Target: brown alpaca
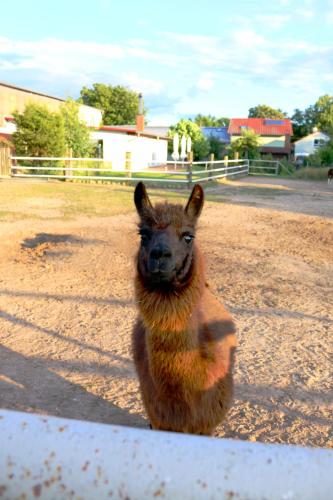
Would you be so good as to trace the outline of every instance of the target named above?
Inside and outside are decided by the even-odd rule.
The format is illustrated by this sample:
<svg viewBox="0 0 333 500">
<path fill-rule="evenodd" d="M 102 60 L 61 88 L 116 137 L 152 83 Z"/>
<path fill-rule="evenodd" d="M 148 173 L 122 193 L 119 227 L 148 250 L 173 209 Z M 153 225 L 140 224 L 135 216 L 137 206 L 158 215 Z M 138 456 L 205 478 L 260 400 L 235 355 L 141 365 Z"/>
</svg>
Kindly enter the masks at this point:
<svg viewBox="0 0 333 500">
<path fill-rule="evenodd" d="M 233 390 L 232 370 L 234 353 L 236 345 L 235 328 L 232 317 L 212 294 L 205 282 L 203 259 L 194 241 L 196 223 L 203 205 L 204 195 L 200 185 L 195 185 L 185 209 L 180 205 L 165 203 L 153 207 L 148 197 L 144 184 L 140 182 L 135 189 L 135 204 L 140 217 L 139 232 L 141 236 L 141 243 L 137 258 L 137 271 L 135 281 L 136 297 L 139 309 L 139 317 L 134 328 L 132 341 L 133 353 L 143 401 L 153 429 L 200 434 L 211 434 L 224 417 L 231 403 Z"/>
</svg>

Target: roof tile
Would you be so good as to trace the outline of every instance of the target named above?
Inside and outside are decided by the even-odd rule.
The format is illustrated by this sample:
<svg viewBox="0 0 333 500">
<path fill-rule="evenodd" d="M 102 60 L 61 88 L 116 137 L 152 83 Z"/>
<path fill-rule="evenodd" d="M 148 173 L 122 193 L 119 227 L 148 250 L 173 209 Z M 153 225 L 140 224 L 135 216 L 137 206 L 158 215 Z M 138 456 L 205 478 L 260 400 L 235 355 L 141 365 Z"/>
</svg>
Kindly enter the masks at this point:
<svg viewBox="0 0 333 500">
<path fill-rule="evenodd" d="M 240 135 L 242 128 L 240 127 L 245 127 L 254 130 L 254 132 L 260 135 L 274 136 L 287 135 L 292 135 L 292 125 L 290 119 L 279 120 L 275 120 L 282 123 L 280 124 L 264 123 L 267 122 L 272 122 L 273 120 L 266 119 L 262 118 L 232 118 L 229 125 L 228 132 L 231 135 Z"/>
</svg>

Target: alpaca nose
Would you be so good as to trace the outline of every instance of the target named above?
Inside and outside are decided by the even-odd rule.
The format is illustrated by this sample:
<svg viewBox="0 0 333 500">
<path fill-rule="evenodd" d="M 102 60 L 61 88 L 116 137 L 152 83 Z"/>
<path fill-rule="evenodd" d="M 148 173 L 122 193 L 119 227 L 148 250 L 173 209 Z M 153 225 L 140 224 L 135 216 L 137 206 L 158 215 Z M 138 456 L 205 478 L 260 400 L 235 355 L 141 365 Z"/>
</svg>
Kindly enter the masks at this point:
<svg viewBox="0 0 333 500">
<path fill-rule="evenodd" d="M 170 249 L 167 245 L 161 244 L 159 244 L 156 246 L 151 250 L 150 257 L 155 260 L 158 260 L 170 258 L 172 254 Z"/>
</svg>

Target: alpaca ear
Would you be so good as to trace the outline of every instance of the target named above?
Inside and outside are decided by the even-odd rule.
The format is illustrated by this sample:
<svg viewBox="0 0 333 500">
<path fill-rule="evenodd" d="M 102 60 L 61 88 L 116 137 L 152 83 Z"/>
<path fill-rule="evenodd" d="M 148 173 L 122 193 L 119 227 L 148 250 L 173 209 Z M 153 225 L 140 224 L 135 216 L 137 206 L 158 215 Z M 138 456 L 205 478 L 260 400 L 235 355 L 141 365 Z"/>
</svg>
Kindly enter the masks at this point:
<svg viewBox="0 0 333 500">
<path fill-rule="evenodd" d="M 135 190 L 134 196 L 134 200 L 137 211 L 141 218 L 142 217 L 143 217 L 152 210 L 153 210 L 153 207 L 148 196 L 145 186 L 142 182 L 139 182 L 136 187 Z"/>
<path fill-rule="evenodd" d="M 196 184 L 193 189 L 188 202 L 185 208 L 185 212 L 189 217 L 194 219 L 198 218 L 201 212 L 204 202 L 204 192 L 202 188 L 199 184 Z"/>
</svg>

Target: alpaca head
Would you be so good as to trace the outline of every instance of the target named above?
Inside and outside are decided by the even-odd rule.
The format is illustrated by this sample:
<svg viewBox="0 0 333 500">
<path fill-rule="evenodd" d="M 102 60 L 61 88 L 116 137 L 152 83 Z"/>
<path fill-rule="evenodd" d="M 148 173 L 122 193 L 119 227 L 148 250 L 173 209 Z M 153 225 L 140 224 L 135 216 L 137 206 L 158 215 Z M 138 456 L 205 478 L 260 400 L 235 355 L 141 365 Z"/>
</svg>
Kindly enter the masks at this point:
<svg viewBox="0 0 333 500">
<path fill-rule="evenodd" d="M 193 189 L 185 208 L 181 206 L 167 203 L 152 205 L 144 185 L 141 181 L 136 187 L 134 198 L 137 211 L 140 217 L 139 230 L 141 241 L 138 257 L 138 272 L 145 285 L 151 288 L 176 288 L 187 282 L 193 264 L 195 229 L 198 218 L 201 212 L 204 200 L 204 193 L 200 185 L 196 184 Z"/>
</svg>

